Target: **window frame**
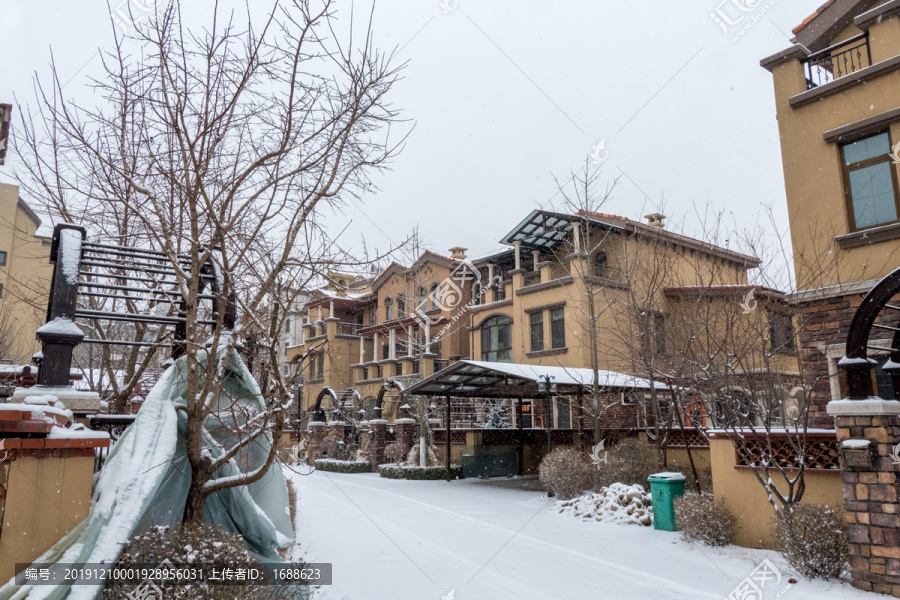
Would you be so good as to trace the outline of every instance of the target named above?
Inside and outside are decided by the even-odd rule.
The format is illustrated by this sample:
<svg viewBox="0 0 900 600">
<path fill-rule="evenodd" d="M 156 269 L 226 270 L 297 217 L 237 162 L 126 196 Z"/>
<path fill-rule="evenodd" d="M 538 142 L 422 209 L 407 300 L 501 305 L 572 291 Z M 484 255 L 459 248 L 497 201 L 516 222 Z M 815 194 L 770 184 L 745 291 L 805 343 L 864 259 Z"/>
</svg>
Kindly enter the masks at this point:
<svg viewBox="0 0 900 600">
<path fill-rule="evenodd" d="M 533 352 L 543 351 L 545 348 L 544 323 L 544 317 L 543 310 L 529 314 L 530 351 Z M 538 337 L 535 333 L 539 333 Z"/>
<path fill-rule="evenodd" d="M 389 321 L 393 320 L 393 298 L 389 296 L 385 298 L 383 303 L 385 308 L 385 321 Z"/>
<path fill-rule="evenodd" d="M 565 307 L 550 309 L 550 349 L 559 349 L 566 348 L 565 312 Z M 561 333 L 561 344 L 557 344 L 557 333 Z M 558 324 L 562 331 L 557 332 L 554 327 Z M 560 312 L 562 316 L 558 319 L 553 315 Z"/>
<path fill-rule="evenodd" d="M 861 231 L 900 222 L 900 184 L 898 184 L 897 170 L 893 164 L 890 152 L 880 156 L 871 158 L 848 165 L 845 159 L 845 147 L 864 140 L 886 134 L 889 149 L 893 148 L 893 140 L 889 129 L 854 139 L 838 145 L 839 163 L 841 170 L 844 193 L 844 200 L 849 232 Z M 853 199 L 850 178 L 851 172 L 874 166 L 885 162 L 889 169 L 891 177 L 895 208 L 897 218 L 891 221 L 860 227 L 856 226 L 856 217 L 853 205 Z"/>
<path fill-rule="evenodd" d="M 512 362 L 512 319 L 505 315 L 493 315 L 484 320 L 479 327 L 481 339 L 481 360 L 487 362 Z M 485 341 L 485 336 L 488 331 L 495 328 L 505 327 L 508 329 L 507 340 L 509 346 L 503 347 L 497 346 L 495 349 L 492 344 L 486 350 Z M 506 360 L 499 360 L 498 355 L 502 352 L 508 353 Z M 494 336 L 488 333 L 488 339 L 493 340 Z M 490 355 L 494 355 L 491 359 Z M 499 340 L 499 333 L 497 337 Z"/>
<path fill-rule="evenodd" d="M 4 267 L 7 266 L 8 258 L 8 253 L 5 251 L 0 251 L 0 267 Z"/>
</svg>

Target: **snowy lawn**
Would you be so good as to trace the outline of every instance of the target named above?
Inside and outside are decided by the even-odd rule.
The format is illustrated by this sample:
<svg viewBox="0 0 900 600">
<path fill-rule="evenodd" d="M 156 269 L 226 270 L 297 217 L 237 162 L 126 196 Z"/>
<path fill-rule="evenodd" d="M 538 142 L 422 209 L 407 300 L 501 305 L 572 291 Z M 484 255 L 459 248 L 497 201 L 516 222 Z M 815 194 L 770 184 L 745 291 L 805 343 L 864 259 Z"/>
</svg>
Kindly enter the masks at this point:
<svg viewBox="0 0 900 600">
<path fill-rule="evenodd" d="M 793 574 L 777 553 L 733 547 L 718 549 L 681 543 L 677 534 L 655 531 L 650 527 L 585 522 L 559 514 L 553 501 L 540 492 L 507 489 L 475 480 L 445 481 L 413 481 L 384 479 L 375 474 L 343 474 L 319 472 L 304 476 L 285 471 L 298 487 L 298 547 L 293 558 L 334 564 L 334 583 L 318 598 L 330 600 L 440 600 L 549 599 L 637 599 L 722 600 L 767 557 L 785 574 L 780 584 L 770 581 L 765 585 L 763 599 L 774 599 L 793 576 L 799 581 L 779 596 L 787 600 L 807 600 L 864 598 L 873 600 L 884 596 L 860 592 L 843 583 L 808 581 Z"/>
</svg>

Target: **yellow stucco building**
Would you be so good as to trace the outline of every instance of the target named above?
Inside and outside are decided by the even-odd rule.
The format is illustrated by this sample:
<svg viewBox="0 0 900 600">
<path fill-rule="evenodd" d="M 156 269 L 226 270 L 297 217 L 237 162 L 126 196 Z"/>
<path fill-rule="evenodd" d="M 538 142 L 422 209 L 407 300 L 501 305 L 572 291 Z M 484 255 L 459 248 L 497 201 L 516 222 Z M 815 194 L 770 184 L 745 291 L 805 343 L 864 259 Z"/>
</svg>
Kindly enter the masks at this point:
<svg viewBox="0 0 900 600">
<path fill-rule="evenodd" d="M 37 234 L 42 221 L 19 196 L 18 187 L 10 184 L 0 184 L 0 361 L 15 364 L 29 364 L 32 354 L 40 350 L 40 345 L 35 338 L 35 332 L 44 322 L 53 266 L 49 264 L 50 238 Z"/>
<path fill-rule="evenodd" d="M 797 291 L 790 299 L 799 306 L 800 343 L 805 367 L 821 378 L 812 395 L 812 426 L 833 427 L 833 420 L 824 411 L 828 401 L 844 397 L 844 381 L 836 362 L 844 355 L 848 325 L 864 294 L 881 278 L 900 266 L 900 189 L 897 182 L 900 145 L 900 7 L 896 2 L 831 0 L 795 29 L 794 45 L 760 62 L 772 73 L 795 264 Z M 876 385 L 885 393 L 889 377 L 878 369 Z"/>
</svg>

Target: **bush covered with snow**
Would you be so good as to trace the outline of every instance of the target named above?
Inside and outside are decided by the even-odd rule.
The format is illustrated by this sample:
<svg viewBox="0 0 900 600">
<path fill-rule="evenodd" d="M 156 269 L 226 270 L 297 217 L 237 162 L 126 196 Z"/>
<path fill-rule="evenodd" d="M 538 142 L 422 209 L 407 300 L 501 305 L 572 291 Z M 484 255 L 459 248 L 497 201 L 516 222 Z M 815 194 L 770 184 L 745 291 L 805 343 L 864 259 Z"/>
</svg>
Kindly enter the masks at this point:
<svg viewBox="0 0 900 600">
<path fill-rule="evenodd" d="M 725 506 L 724 502 L 716 502 L 713 496 L 706 494 L 687 493 L 682 497 L 675 498 L 674 505 L 676 524 L 684 540 L 690 542 L 700 542 L 713 546 L 725 546 L 731 543 L 737 528 L 737 520 L 733 513 Z"/>
<path fill-rule="evenodd" d="M 206 563 L 253 565 L 263 565 L 248 550 L 241 536 L 206 524 L 200 526 L 179 528 L 157 527 L 145 532 L 137 534 L 126 544 L 116 566 L 121 568 L 139 564 L 143 567 L 160 565 L 167 560 L 174 565 Z M 195 584 L 177 584 L 155 580 L 154 584 L 163 590 L 162 598 L 174 600 L 297 600 L 307 597 L 308 591 L 299 586 L 270 586 Z M 124 584 L 112 581 L 104 587 L 103 600 L 129 600 L 136 587 L 133 583 Z"/>
<path fill-rule="evenodd" d="M 599 487 L 612 485 L 614 483 L 622 483 L 630 485 L 647 485 L 647 477 L 659 471 L 655 450 L 652 445 L 637 438 L 625 438 L 610 448 L 605 461 L 596 466 L 597 472 L 596 485 Z"/>
<path fill-rule="evenodd" d="M 808 577 L 839 578 L 847 567 L 848 555 L 848 546 L 845 530 L 845 522 L 842 510 L 825 505 L 801 504 L 784 508 L 775 515 L 773 522 L 774 534 L 780 550 L 791 565 L 801 574 Z"/>
<path fill-rule="evenodd" d="M 579 496 L 586 491 L 593 489 L 596 468 L 592 464 L 587 454 L 570 447 L 556 448 L 541 461 L 539 468 L 539 478 L 545 489 L 562 500 L 567 500 Z"/>
<path fill-rule="evenodd" d="M 446 478 L 446 468 L 442 466 L 423 467 L 411 465 L 385 464 L 379 466 L 379 473 L 381 477 L 393 479 L 422 480 L 441 480 Z M 464 478 L 462 467 L 458 465 L 451 465 L 451 479 L 460 479 Z"/>
<path fill-rule="evenodd" d="M 567 500 L 557 502 L 556 507 L 559 513 L 586 521 L 593 521 L 605 523 L 613 523 L 636 524 L 646 526 L 652 525 L 652 503 L 651 496 L 641 485 L 627 485 L 619 483 L 615 483 L 610 486 L 601 488 L 599 492 L 589 493 Z"/>
<path fill-rule="evenodd" d="M 341 473 L 367 473 L 371 472 L 371 464 L 367 461 L 353 461 L 330 459 L 316 459 L 315 464 L 316 470 Z"/>
</svg>

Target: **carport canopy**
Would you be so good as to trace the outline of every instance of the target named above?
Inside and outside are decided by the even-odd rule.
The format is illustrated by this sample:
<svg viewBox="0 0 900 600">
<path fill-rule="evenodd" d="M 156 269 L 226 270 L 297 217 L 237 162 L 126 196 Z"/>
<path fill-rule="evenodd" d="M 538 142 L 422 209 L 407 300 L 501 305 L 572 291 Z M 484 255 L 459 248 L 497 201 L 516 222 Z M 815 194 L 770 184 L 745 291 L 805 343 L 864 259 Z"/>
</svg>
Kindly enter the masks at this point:
<svg viewBox="0 0 900 600">
<path fill-rule="evenodd" d="M 593 369 L 461 360 L 452 365 L 406 388 L 405 392 L 409 395 L 485 398 L 543 398 L 547 394 L 539 390 L 539 384 L 548 375 L 557 387 L 557 395 L 573 394 L 590 389 L 594 380 Z M 645 379 L 613 371 L 599 370 L 599 383 L 602 389 L 627 389 L 650 390 L 650 382 Z M 656 382 L 655 387 L 659 390 L 667 389 L 664 383 Z"/>
</svg>

